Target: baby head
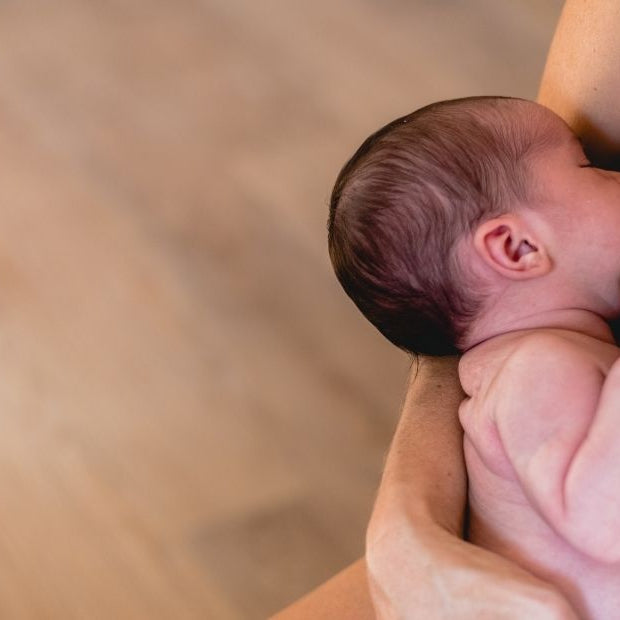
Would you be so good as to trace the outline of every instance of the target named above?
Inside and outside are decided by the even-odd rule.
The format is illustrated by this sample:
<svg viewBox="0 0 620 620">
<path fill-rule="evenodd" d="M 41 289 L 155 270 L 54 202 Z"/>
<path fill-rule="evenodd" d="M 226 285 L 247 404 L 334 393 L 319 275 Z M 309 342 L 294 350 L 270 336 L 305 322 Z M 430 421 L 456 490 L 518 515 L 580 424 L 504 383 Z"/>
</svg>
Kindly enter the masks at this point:
<svg viewBox="0 0 620 620">
<path fill-rule="evenodd" d="M 541 188 L 535 173 L 549 150 L 575 148 L 575 168 L 584 165 L 582 149 L 566 125 L 546 108 L 525 100 L 499 97 L 475 97 L 435 103 L 394 121 L 368 137 L 339 174 L 331 197 L 328 227 L 329 254 L 339 282 L 365 316 L 392 342 L 406 351 L 438 355 L 461 351 L 467 331 L 484 306 L 487 296 L 483 281 L 476 277 L 461 244 L 463 239 L 472 240 L 482 225 L 500 216 L 539 205 Z M 479 249 L 493 262 L 493 243 L 503 243 L 502 250 L 518 260 L 537 249 L 527 235 L 522 238 L 503 236 L 502 226 L 488 229 Z M 572 139 L 577 146 L 566 146 Z"/>
</svg>

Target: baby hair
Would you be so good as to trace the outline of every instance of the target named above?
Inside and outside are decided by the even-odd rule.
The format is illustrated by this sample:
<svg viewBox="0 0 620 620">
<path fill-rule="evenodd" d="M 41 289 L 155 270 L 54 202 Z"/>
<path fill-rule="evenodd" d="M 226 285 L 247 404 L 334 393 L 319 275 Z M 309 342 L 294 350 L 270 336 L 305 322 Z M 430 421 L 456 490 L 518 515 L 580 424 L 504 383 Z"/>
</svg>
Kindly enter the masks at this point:
<svg viewBox="0 0 620 620">
<path fill-rule="evenodd" d="M 531 186 L 529 172 L 531 156 L 548 145 L 548 135 L 534 128 L 535 105 L 520 99 L 497 97 L 471 97 L 434 103 L 393 121 L 367 138 L 339 173 L 331 196 L 328 229 L 329 254 L 337 277 L 346 292 L 370 322 L 393 343 L 408 352 L 437 355 L 456 354 L 469 324 L 483 306 L 484 294 L 474 291 L 466 266 L 459 263 L 457 242 L 485 219 L 508 212 L 529 201 Z"/>
</svg>

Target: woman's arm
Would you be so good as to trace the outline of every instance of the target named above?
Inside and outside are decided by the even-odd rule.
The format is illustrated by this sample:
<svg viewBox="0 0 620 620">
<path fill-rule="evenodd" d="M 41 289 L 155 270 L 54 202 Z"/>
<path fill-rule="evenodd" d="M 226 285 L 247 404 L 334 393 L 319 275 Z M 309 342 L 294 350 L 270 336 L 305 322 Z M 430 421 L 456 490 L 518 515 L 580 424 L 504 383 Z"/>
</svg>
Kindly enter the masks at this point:
<svg viewBox="0 0 620 620">
<path fill-rule="evenodd" d="M 446 529 L 456 534 L 462 531 L 463 509 L 466 499 L 466 482 L 462 446 L 463 432 L 455 414 L 464 396 L 457 375 L 458 357 L 433 358 L 421 356 L 413 362 L 408 389 L 402 409 L 401 417 L 387 458 L 378 499 L 382 500 L 377 507 L 397 504 L 408 512 L 422 504 L 433 520 Z M 431 483 L 418 485 L 414 493 L 411 487 L 412 478 Z M 454 506 L 460 507 L 455 512 Z"/>
<path fill-rule="evenodd" d="M 430 553 L 442 530 L 453 536 L 461 536 L 466 495 L 466 481 L 462 448 L 462 431 L 455 413 L 463 396 L 457 374 L 458 358 L 421 358 L 413 364 L 408 390 L 397 429 L 388 454 L 377 499 L 367 533 L 366 562 L 371 593 L 381 617 L 400 617 L 413 603 L 411 597 L 418 599 L 423 592 L 410 584 L 430 579 L 421 573 L 441 565 L 431 561 L 419 562 L 420 548 L 430 544 Z"/>
</svg>

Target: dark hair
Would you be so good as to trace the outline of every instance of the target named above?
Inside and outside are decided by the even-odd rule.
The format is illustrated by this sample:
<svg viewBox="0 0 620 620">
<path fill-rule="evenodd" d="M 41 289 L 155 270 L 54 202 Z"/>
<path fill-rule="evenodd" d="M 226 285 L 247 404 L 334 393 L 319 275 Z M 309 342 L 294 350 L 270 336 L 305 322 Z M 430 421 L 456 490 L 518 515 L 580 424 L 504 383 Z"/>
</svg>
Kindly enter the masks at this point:
<svg viewBox="0 0 620 620">
<path fill-rule="evenodd" d="M 479 311 L 484 300 L 483 292 L 473 293 L 467 281 L 467 270 L 460 265 L 455 250 L 456 242 L 484 219 L 510 211 L 530 198 L 529 155 L 548 144 L 547 134 L 532 130 L 537 124 L 528 122 L 538 110 L 536 105 L 521 99 L 498 97 L 471 97 L 435 103 L 393 121 L 366 139 L 340 172 L 332 192 L 328 225 L 329 254 L 338 279 L 347 293 L 366 317 L 392 342 L 408 352 L 441 355 L 457 353 L 468 326 Z"/>
</svg>

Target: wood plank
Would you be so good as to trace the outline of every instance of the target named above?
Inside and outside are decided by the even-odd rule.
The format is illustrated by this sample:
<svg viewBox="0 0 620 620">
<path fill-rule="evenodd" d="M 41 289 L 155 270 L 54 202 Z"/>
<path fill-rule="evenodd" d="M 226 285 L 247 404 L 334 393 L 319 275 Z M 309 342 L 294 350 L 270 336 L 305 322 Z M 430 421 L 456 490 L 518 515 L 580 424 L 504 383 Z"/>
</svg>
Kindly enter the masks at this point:
<svg viewBox="0 0 620 620">
<path fill-rule="evenodd" d="M 362 554 L 364 529 L 405 385 L 409 359 L 388 345 L 363 319 L 338 287 L 327 259 L 325 226 L 330 185 L 351 150 L 377 125 L 433 99 L 494 91 L 532 97 L 561 1 L 473 2 L 307 2 L 229 0 L 8 2 L 0 3 L 0 214 L 0 430 L 0 616 L 11 618 L 258 618 L 274 612 Z"/>
</svg>

